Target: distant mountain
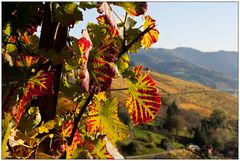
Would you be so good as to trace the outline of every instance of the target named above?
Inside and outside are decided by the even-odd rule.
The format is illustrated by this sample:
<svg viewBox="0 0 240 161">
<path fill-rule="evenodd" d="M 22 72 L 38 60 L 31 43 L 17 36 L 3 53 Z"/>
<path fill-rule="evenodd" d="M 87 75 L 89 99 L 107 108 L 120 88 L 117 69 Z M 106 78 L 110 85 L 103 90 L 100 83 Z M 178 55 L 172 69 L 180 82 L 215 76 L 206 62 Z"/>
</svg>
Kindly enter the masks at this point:
<svg viewBox="0 0 240 161">
<path fill-rule="evenodd" d="M 190 48 L 185 48 L 181 47 L 174 49 L 164 49 L 162 48 L 156 49 L 140 50 L 138 54 L 131 54 L 131 59 L 135 65 L 143 65 L 150 68 L 151 70 L 177 77 L 182 79 L 200 83 L 217 89 L 238 89 L 238 52 L 217 51 L 219 52 L 203 52 Z"/>
</svg>

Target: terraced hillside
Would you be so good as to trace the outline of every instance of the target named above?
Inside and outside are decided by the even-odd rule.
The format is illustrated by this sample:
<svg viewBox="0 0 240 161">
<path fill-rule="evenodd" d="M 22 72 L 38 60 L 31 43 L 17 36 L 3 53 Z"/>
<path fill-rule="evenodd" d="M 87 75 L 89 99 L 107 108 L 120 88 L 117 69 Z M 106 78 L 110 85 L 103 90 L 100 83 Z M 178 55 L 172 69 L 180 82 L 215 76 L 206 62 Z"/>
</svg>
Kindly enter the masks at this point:
<svg viewBox="0 0 240 161">
<path fill-rule="evenodd" d="M 202 116 L 210 116 L 210 115 L 214 109 L 223 109 L 227 113 L 228 119 L 236 119 L 238 114 L 238 101 L 237 97 L 231 95 L 223 92 L 220 92 L 206 86 L 196 83 L 194 83 L 166 75 L 152 72 L 150 74 L 153 79 L 154 79 L 161 94 L 162 95 L 175 95 L 180 101 L 180 108 L 185 109 L 190 109 L 198 111 Z M 118 90 L 111 92 L 113 96 L 118 98 L 120 102 L 123 103 L 128 94 L 126 90 Z M 112 88 L 115 89 L 123 88 L 127 87 L 127 82 L 120 78 L 113 81 Z"/>
</svg>

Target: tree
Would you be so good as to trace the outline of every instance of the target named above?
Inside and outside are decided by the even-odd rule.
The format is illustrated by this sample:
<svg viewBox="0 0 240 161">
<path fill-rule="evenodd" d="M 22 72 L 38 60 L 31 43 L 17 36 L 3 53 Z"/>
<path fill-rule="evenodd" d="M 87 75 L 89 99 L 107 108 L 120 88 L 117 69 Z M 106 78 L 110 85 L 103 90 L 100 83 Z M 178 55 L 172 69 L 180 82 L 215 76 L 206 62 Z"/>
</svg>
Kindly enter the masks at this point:
<svg viewBox="0 0 240 161">
<path fill-rule="evenodd" d="M 187 123 L 187 127 L 189 132 L 190 137 L 192 136 L 195 130 L 200 128 L 201 126 L 201 117 L 199 113 L 193 110 L 181 110 L 180 115 L 185 119 Z"/>
<path fill-rule="evenodd" d="M 155 21 L 150 15 L 146 15 L 147 7 L 147 2 L 82 2 L 78 4 L 74 2 L 36 2 L 32 3 L 20 2 L 3 2 L 3 27 L 2 47 L 3 87 L 4 91 L 3 96 L 3 135 L 2 154 L 3 158 L 39 158 L 80 158 L 92 158 L 105 159 L 114 157 L 108 146 L 115 148 L 118 140 L 126 137 L 128 132 L 127 126 L 118 119 L 118 100 L 111 97 L 111 87 L 112 80 L 118 77 L 122 77 L 128 81 L 129 87 L 127 88 L 129 96 L 124 102 L 134 126 L 152 121 L 160 107 L 160 96 L 155 83 L 142 66 L 129 67 L 129 53 L 136 53 L 140 47 L 148 48 L 158 40 L 159 33 L 156 28 Z M 96 24 L 90 22 L 82 32 L 82 37 L 78 38 L 69 36 L 69 32 L 77 22 L 84 20 L 83 13 L 87 9 L 97 9 L 99 16 L 97 17 L 98 23 Z M 66 99 L 71 110 L 60 115 L 56 114 L 57 101 L 61 98 Z M 113 5 L 124 9 L 126 13 L 124 19 L 117 15 L 119 23 L 115 20 L 115 13 L 112 9 Z M 143 26 L 136 26 L 135 16 L 143 16 Z M 36 30 L 41 24 L 41 34 L 39 39 L 35 34 Z M 23 128 L 24 122 L 34 122 Z"/>
<path fill-rule="evenodd" d="M 183 117 L 179 115 L 175 115 L 166 122 L 166 126 L 169 131 L 175 130 L 177 136 L 178 134 L 178 132 L 181 131 L 186 130 L 187 126 L 187 122 L 186 121 Z"/>
<path fill-rule="evenodd" d="M 224 111 L 217 109 L 215 110 L 214 110 L 210 117 L 210 121 L 213 128 L 221 128 L 225 127 L 226 123 L 226 113 Z"/>
<path fill-rule="evenodd" d="M 170 119 L 171 118 L 179 113 L 179 110 L 177 105 L 175 101 L 173 102 L 172 103 L 169 107 L 168 105 L 167 114 Z"/>
</svg>

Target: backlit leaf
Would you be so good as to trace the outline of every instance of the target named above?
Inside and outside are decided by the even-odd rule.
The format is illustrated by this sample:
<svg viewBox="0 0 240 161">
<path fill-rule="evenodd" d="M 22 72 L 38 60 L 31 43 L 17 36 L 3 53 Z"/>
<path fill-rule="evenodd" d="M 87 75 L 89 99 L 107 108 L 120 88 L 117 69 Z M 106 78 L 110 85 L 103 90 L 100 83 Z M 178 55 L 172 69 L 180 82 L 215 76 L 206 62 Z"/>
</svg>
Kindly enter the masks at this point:
<svg viewBox="0 0 240 161">
<path fill-rule="evenodd" d="M 66 159 L 71 159 L 75 152 L 77 148 L 77 146 L 82 144 L 82 140 L 79 134 L 78 130 L 77 130 L 74 135 L 73 141 L 71 145 L 70 146 L 66 145 Z M 61 134 L 63 138 L 69 138 L 73 129 L 74 123 L 75 122 L 66 122 L 66 123 L 62 125 L 60 129 L 61 129 Z"/>
<path fill-rule="evenodd" d="M 24 88 L 24 93 L 20 101 L 16 118 L 16 124 L 17 126 L 18 122 L 22 115 L 24 111 L 24 108 L 25 104 L 31 103 L 30 102 L 33 96 L 38 97 L 36 96 L 41 96 L 45 95 L 50 94 L 52 93 L 53 77 L 53 73 L 51 72 L 45 72 L 42 70 L 40 70 L 36 75 L 31 77 L 28 82 L 25 89 Z"/>
<path fill-rule="evenodd" d="M 155 28 L 152 29 L 144 35 L 141 41 L 141 43 L 146 49 L 151 47 L 152 44 L 157 42 L 159 34 L 158 30 Z M 149 16 L 145 16 L 145 21 L 143 26 L 145 30 L 146 29 L 149 27 L 154 27 L 155 25 L 155 20 L 153 19 Z"/>
<path fill-rule="evenodd" d="M 145 2 L 118 2 L 114 3 L 114 4 L 123 8 L 124 8 L 127 13 L 133 16 L 137 16 L 145 14 L 145 13 L 147 10 L 147 3 Z"/>
<path fill-rule="evenodd" d="M 80 50 L 81 58 L 80 57 L 81 62 L 79 62 L 81 67 L 82 67 L 82 72 L 80 76 L 80 77 L 82 80 L 80 85 L 85 92 L 88 92 L 89 88 L 89 73 L 87 67 L 88 59 L 90 52 L 92 48 L 92 44 L 89 36 L 87 31 L 85 30 L 84 29 L 82 33 L 83 37 L 79 39 L 78 44 L 78 46 Z"/>
<path fill-rule="evenodd" d="M 129 90 L 128 88 L 129 95 L 125 103 L 134 125 L 146 123 L 150 122 L 156 115 L 160 108 L 160 95 L 156 87 L 156 85 L 147 72 L 143 71 L 143 67 L 141 66 L 136 66 L 133 70 L 133 71 L 136 75 L 137 82 L 135 83 L 131 83 L 133 82 L 129 81 Z"/>
<path fill-rule="evenodd" d="M 83 144 L 83 148 L 87 149 L 88 153 L 89 152 L 91 160 L 92 159 L 114 159 L 110 153 L 109 153 L 107 148 L 107 144 L 109 141 L 108 142 L 104 139 L 105 137 L 101 135 L 98 135 L 96 139 L 95 137 L 95 140 L 86 140 Z"/>
<path fill-rule="evenodd" d="M 88 110 L 89 108 L 88 128 L 88 132 L 95 134 L 99 132 L 99 133 L 104 135 L 105 134 L 114 145 L 117 141 L 122 139 L 126 137 L 127 135 L 128 130 L 126 125 L 125 125 L 119 120 L 118 115 L 118 103 L 117 99 L 108 99 L 104 100 L 104 97 L 98 97 L 98 95 L 95 95 L 95 98 L 91 105 L 89 105 Z M 100 96 L 103 93 L 99 93 Z"/>
<path fill-rule="evenodd" d="M 121 56 L 116 62 L 116 64 L 118 67 L 119 72 L 123 72 L 125 70 L 129 67 L 129 60 L 130 62 L 128 54 L 125 54 Z"/>
<path fill-rule="evenodd" d="M 138 36 L 141 32 L 140 29 L 137 29 L 133 28 L 135 29 L 130 29 L 126 31 L 126 39 L 128 43 L 132 42 L 136 37 L 137 34 Z M 139 40 L 130 47 L 129 52 L 132 53 L 137 53 L 140 48 L 142 47 L 140 38 Z"/>
<path fill-rule="evenodd" d="M 102 41 L 102 45 L 97 48 L 92 50 L 91 53 L 92 53 L 89 59 L 89 63 L 88 66 L 91 71 L 90 75 L 92 79 L 92 83 L 89 85 L 93 85 L 99 88 L 100 91 L 104 91 L 108 89 L 111 86 L 112 80 L 117 74 L 117 69 L 114 63 L 117 59 L 121 45 L 116 40 L 112 39 L 110 37 Z"/>
<path fill-rule="evenodd" d="M 79 5 L 79 7 L 85 9 L 83 10 L 94 8 L 98 7 L 97 6 L 97 2 L 80 2 Z"/>
<path fill-rule="evenodd" d="M 39 59 L 39 57 L 37 56 L 33 56 L 25 55 L 21 54 L 16 60 L 15 58 L 15 63 L 16 67 L 25 67 L 23 66 L 29 67 L 37 63 Z"/>
<path fill-rule="evenodd" d="M 95 159 L 113 159 L 113 158 L 107 150 L 106 145 L 106 141 L 103 139 L 98 139 L 98 140 L 95 146 L 97 147 L 95 149 L 91 154 L 94 160 Z"/>
<path fill-rule="evenodd" d="M 100 4 L 99 2 L 98 9 L 97 7 L 98 12 L 104 15 L 105 23 L 110 25 L 111 27 L 116 28 L 117 28 L 117 26 L 114 18 L 113 13 L 108 3 L 106 2 L 101 2 Z"/>
<path fill-rule="evenodd" d="M 63 2 L 63 3 L 55 5 L 53 6 L 55 7 L 53 11 L 56 18 L 62 25 L 63 26 L 67 26 L 75 24 L 76 21 L 79 21 L 83 19 L 83 15 L 78 6 L 75 2 Z"/>
</svg>

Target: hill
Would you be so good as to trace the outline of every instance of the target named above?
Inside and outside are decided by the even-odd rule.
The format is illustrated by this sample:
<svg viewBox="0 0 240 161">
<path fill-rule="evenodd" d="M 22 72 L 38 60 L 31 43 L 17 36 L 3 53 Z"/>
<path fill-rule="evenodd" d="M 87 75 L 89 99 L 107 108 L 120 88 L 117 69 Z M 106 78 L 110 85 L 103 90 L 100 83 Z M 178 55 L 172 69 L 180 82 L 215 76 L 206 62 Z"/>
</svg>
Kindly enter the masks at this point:
<svg viewBox="0 0 240 161">
<path fill-rule="evenodd" d="M 155 71 L 176 77 L 186 80 L 194 82 L 198 82 L 207 86 L 218 89 L 227 89 L 234 90 L 238 89 L 238 56 L 237 52 L 217 51 L 219 52 L 203 52 L 190 48 L 186 48 L 166 49 L 160 48 L 158 49 L 140 50 L 138 54 L 131 54 L 131 59 L 134 65 L 143 65 L 150 68 L 151 70 Z"/>
<path fill-rule="evenodd" d="M 214 109 L 223 109 L 226 113 L 229 119 L 236 119 L 237 117 L 238 105 L 238 101 L 237 97 L 231 95 L 226 93 L 217 91 L 209 87 L 200 84 L 187 81 L 163 74 L 160 74 L 155 72 L 151 72 L 150 74 L 157 84 L 157 88 L 158 88 L 162 96 L 167 95 L 171 95 L 176 96 L 176 98 L 180 100 L 180 105 L 179 103 L 180 108 L 185 109 L 190 109 L 194 110 L 198 112 L 203 116 L 210 116 L 210 115 Z M 119 90 L 117 91 L 112 91 L 111 94 L 119 99 L 119 101 L 123 103 L 126 98 L 128 94 L 126 90 Z M 127 82 L 120 78 L 113 80 L 112 88 L 114 89 L 127 87 Z"/>
</svg>

